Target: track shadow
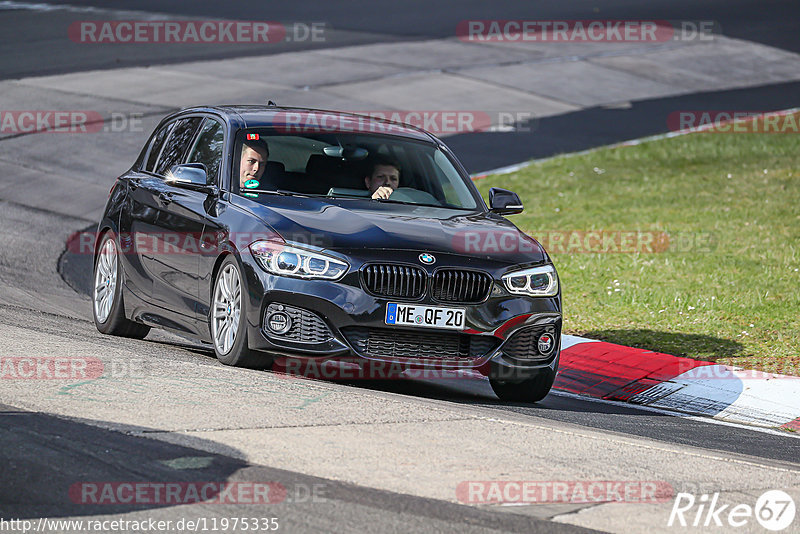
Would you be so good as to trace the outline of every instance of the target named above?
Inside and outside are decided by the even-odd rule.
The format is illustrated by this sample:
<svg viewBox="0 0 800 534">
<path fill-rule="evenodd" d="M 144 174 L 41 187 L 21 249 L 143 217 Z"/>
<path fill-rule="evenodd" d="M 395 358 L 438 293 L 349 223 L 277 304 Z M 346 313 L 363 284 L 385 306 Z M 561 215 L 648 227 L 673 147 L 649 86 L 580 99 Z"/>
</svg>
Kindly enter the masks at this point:
<svg viewBox="0 0 800 534">
<path fill-rule="evenodd" d="M 92 224 L 75 232 L 70 235 L 58 260 L 56 268 L 62 278 L 73 290 L 82 295 L 90 296 L 92 292 L 93 264 L 93 256 L 90 247 L 82 246 L 80 240 L 82 236 L 92 237 L 97 228 L 97 224 Z"/>
<path fill-rule="evenodd" d="M 0 481 L 0 516 L 17 518 L 87 516 L 114 514 L 180 505 L 161 491 L 160 495 L 149 491 L 146 498 L 134 497 L 133 489 L 122 488 L 120 484 L 130 484 L 132 488 L 148 484 L 177 484 L 184 490 L 193 483 L 216 481 L 223 483 L 248 464 L 236 458 L 242 453 L 231 450 L 229 455 L 215 454 L 202 450 L 132 435 L 42 413 L 25 411 L 0 405 Z M 207 489 L 207 496 L 213 499 L 220 492 L 218 484 Z M 182 462 L 194 462 L 191 466 L 178 464 Z"/>
<path fill-rule="evenodd" d="M 735 340 L 727 339 L 701 334 L 676 333 L 645 329 L 603 329 L 584 332 L 578 335 L 589 338 L 631 347 L 649 350 L 681 357 L 690 357 L 714 362 L 721 359 L 739 356 L 743 349 L 743 345 Z M 691 348 L 691 355 L 686 351 Z"/>
</svg>

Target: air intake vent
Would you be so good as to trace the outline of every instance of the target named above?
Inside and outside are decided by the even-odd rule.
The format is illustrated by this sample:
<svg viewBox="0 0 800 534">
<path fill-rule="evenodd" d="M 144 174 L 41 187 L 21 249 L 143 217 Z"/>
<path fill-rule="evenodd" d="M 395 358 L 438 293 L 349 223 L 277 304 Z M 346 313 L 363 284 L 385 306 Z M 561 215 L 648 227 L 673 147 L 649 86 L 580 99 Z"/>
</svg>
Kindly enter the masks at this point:
<svg viewBox="0 0 800 534">
<path fill-rule="evenodd" d="M 267 308 L 264 315 L 264 331 L 270 336 L 297 342 L 316 344 L 327 342 L 333 338 L 331 331 L 325 323 L 319 316 L 312 312 L 307 310 L 286 305 L 271 303 Z M 279 311 L 284 313 L 290 318 L 291 324 L 290 329 L 283 334 L 277 335 L 271 332 L 267 324 L 270 316 L 274 313 Z"/>
<path fill-rule="evenodd" d="M 540 335 L 546 332 L 550 334 L 553 338 L 555 343 L 559 342 L 556 332 L 551 328 L 545 328 L 533 326 L 523 328 L 514 333 L 505 343 L 502 348 L 503 353 L 510 357 L 522 360 L 539 361 L 547 361 L 554 355 L 556 351 L 552 349 L 545 354 L 541 353 L 538 346 L 537 341 Z"/>
<path fill-rule="evenodd" d="M 477 359 L 493 351 L 499 345 L 500 340 L 491 336 L 417 330 L 413 331 L 382 328 L 344 327 L 342 332 L 357 352 L 366 357 L 429 360 L 435 361 Z"/>
</svg>

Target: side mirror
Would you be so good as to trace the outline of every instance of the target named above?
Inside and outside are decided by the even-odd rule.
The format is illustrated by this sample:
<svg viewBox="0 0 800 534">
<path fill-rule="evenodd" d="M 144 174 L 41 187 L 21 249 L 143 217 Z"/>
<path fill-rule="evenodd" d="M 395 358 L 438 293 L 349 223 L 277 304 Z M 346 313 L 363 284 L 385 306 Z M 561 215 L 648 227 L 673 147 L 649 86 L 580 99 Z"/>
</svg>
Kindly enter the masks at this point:
<svg viewBox="0 0 800 534">
<path fill-rule="evenodd" d="M 490 211 L 502 215 L 520 214 L 523 210 L 522 202 L 517 194 L 511 191 L 499 188 L 491 188 L 489 191 L 489 199 Z"/>
<path fill-rule="evenodd" d="M 167 183 L 174 186 L 212 194 L 216 191 L 216 186 L 207 183 L 208 178 L 205 165 L 201 163 L 188 163 L 186 164 L 175 165 L 171 167 L 165 178 Z"/>
</svg>

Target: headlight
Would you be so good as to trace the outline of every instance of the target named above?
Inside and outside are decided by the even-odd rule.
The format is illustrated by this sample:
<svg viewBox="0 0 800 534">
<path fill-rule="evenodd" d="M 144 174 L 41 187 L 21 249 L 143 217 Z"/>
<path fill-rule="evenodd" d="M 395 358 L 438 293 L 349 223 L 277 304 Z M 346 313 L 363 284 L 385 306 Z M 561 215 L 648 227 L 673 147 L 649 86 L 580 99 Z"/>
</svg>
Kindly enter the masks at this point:
<svg viewBox="0 0 800 534">
<path fill-rule="evenodd" d="M 250 244 L 249 248 L 255 258 L 264 269 L 272 274 L 310 279 L 315 278 L 333 280 L 338 280 L 348 271 L 349 265 L 344 261 L 321 253 L 309 251 L 278 242 L 261 240 Z"/>
<path fill-rule="evenodd" d="M 508 291 L 515 294 L 522 294 L 534 296 L 554 296 L 558 293 L 559 285 L 557 274 L 553 265 L 546 265 L 513 272 L 503 275 L 502 279 Z"/>
</svg>

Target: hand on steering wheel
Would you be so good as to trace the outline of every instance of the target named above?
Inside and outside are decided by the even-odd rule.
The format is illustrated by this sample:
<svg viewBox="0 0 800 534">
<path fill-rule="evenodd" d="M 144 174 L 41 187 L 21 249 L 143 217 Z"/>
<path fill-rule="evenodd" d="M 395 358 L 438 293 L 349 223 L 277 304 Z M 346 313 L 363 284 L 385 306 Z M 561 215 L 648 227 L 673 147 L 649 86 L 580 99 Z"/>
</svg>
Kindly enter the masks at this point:
<svg viewBox="0 0 800 534">
<path fill-rule="evenodd" d="M 371 198 L 374 199 L 388 199 L 394 191 L 391 187 L 387 186 L 380 186 L 376 191 L 372 193 Z"/>
</svg>

